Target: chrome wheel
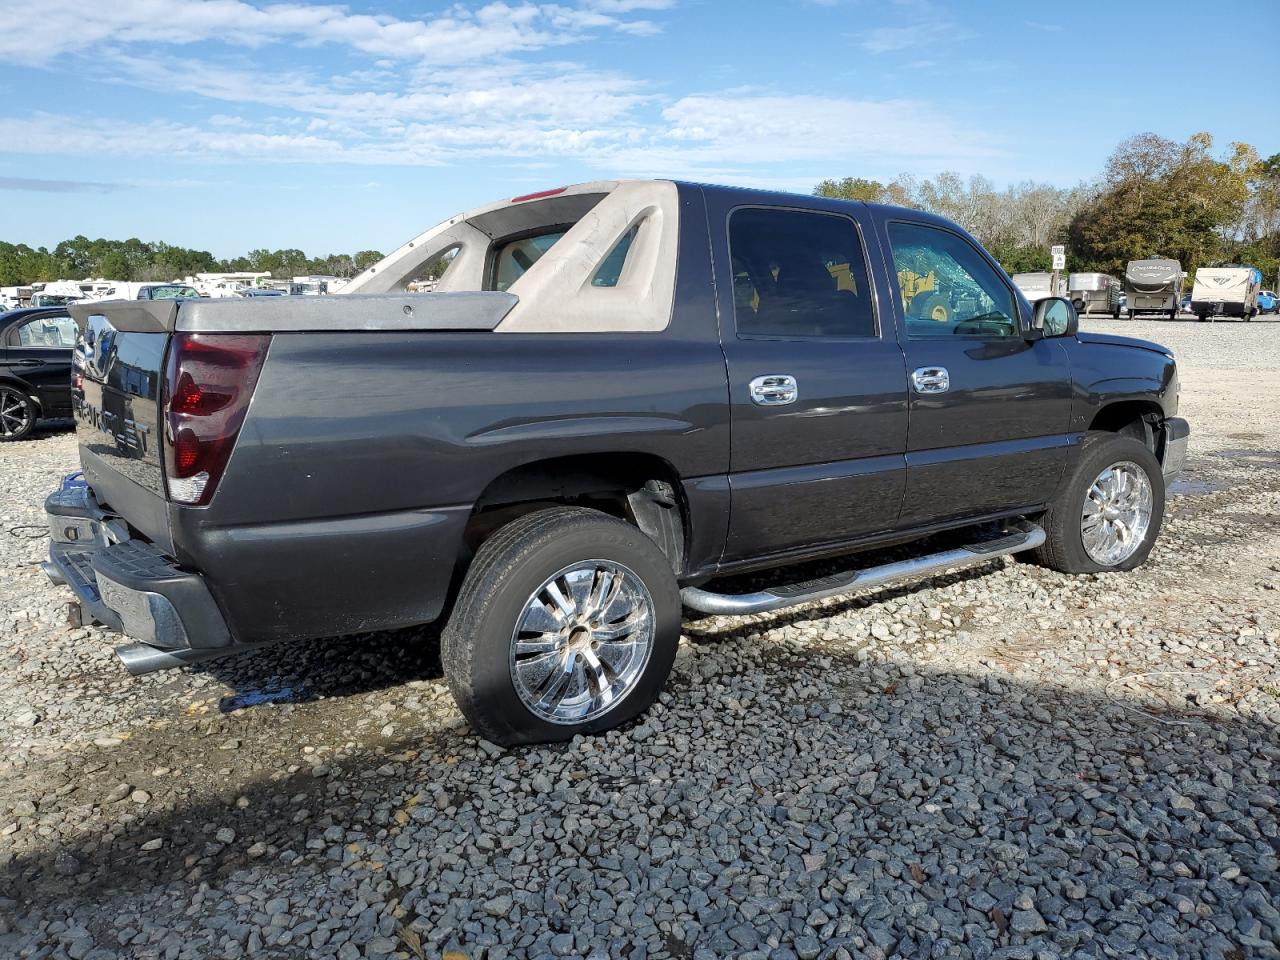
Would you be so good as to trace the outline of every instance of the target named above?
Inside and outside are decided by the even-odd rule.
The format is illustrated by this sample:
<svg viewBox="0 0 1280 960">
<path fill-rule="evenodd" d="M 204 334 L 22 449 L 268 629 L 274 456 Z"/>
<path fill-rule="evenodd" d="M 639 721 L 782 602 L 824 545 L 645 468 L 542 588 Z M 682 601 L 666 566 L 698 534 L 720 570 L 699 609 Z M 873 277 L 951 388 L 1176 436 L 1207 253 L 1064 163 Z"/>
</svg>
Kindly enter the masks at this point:
<svg viewBox="0 0 1280 960">
<path fill-rule="evenodd" d="M 1151 482 L 1146 473 L 1133 461 L 1121 461 L 1106 467 L 1092 483 L 1085 497 L 1081 520 L 1082 541 L 1086 552 L 1093 561 L 1103 566 L 1113 566 L 1123 562 L 1135 553 L 1144 540 L 1150 524 L 1154 499 Z"/>
<path fill-rule="evenodd" d="M 0 388 L 0 436 L 11 438 L 20 436 L 28 430 L 31 424 L 32 412 L 30 401 L 21 393 L 10 388 Z"/>
<path fill-rule="evenodd" d="M 629 568 L 613 561 L 589 560 L 567 566 L 550 577 L 528 599 L 519 616 L 511 638 L 510 673 L 514 687 L 524 704 L 538 717 L 554 724 L 575 724 L 589 721 L 609 711 L 631 692 L 643 674 L 654 643 L 655 615 L 653 599 L 641 579 Z"/>
</svg>

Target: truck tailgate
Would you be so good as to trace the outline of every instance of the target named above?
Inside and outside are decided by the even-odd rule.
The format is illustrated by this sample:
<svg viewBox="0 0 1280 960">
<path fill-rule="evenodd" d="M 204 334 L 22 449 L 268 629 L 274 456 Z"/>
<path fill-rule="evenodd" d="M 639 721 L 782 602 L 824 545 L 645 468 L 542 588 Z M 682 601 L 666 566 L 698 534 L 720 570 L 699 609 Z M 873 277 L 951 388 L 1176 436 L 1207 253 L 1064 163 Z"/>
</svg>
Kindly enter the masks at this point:
<svg viewBox="0 0 1280 960">
<path fill-rule="evenodd" d="M 121 331 L 111 324 L 111 306 L 103 304 L 81 321 L 81 339 L 76 352 L 73 400 L 82 465 L 86 479 L 101 505 L 120 515 L 150 540 L 168 548 L 170 539 L 163 477 L 160 396 L 168 332 Z"/>
</svg>

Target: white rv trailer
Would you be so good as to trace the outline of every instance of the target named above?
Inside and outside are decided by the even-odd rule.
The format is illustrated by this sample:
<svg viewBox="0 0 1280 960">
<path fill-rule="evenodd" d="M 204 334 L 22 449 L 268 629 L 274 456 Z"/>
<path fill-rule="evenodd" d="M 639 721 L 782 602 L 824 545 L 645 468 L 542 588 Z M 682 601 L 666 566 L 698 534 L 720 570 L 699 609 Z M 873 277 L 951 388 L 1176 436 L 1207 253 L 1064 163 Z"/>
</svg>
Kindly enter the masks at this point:
<svg viewBox="0 0 1280 960">
<path fill-rule="evenodd" d="M 240 296 L 245 288 L 259 285 L 270 278 L 270 273 L 265 271 L 239 271 L 218 273 L 199 273 L 185 278 L 182 282 L 196 289 L 202 297 L 215 298 L 228 298 Z"/>
<path fill-rule="evenodd" d="M 1191 310 L 1202 322 L 1210 317 L 1229 316 L 1250 320 L 1258 314 L 1258 295 L 1261 288 L 1262 277 L 1260 271 L 1252 267 L 1233 266 L 1212 268 L 1204 267 L 1198 269 L 1195 276 L 1191 298 Z"/>
<path fill-rule="evenodd" d="M 322 295 L 334 292 L 346 283 L 344 279 L 331 275 L 307 275 L 293 277 L 293 283 L 299 285 L 301 295 Z"/>
<path fill-rule="evenodd" d="M 1127 301 L 1126 308 L 1130 319 L 1139 314 L 1165 314 L 1171 319 L 1176 319 L 1180 306 L 1181 282 L 1186 275 L 1177 260 L 1162 258 L 1130 261 L 1127 265 L 1124 280 L 1124 291 Z"/>
<path fill-rule="evenodd" d="M 1059 275 L 1057 279 L 1057 286 L 1054 285 L 1054 274 L 1049 272 L 1030 272 L 1016 274 L 1011 277 L 1014 284 L 1030 302 L 1034 303 L 1039 300 L 1051 297 L 1066 297 L 1068 292 L 1065 276 Z"/>
<path fill-rule="evenodd" d="M 32 295 L 32 287 L 25 285 L 16 285 L 0 287 L 0 306 L 5 310 L 15 309 L 30 305 L 30 299 Z"/>
<path fill-rule="evenodd" d="M 30 299 L 31 306 L 59 306 L 85 299 L 85 295 L 74 281 L 57 280 L 41 283 L 32 284 L 32 293 Z"/>
<path fill-rule="evenodd" d="M 1104 273 L 1086 272 L 1070 274 L 1068 278 L 1069 296 L 1079 313 L 1083 315 L 1094 313 L 1109 314 L 1118 319 L 1120 315 L 1120 306 L 1121 284 L 1116 278 Z"/>
</svg>

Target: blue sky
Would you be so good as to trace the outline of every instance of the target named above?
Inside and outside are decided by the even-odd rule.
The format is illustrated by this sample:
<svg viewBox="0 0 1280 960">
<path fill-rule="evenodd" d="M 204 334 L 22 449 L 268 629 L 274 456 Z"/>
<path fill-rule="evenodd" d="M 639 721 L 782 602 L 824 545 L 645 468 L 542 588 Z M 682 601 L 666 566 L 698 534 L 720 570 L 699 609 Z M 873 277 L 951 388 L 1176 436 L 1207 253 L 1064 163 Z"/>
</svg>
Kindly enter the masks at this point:
<svg viewBox="0 0 1280 960">
<path fill-rule="evenodd" d="M 1068 186 L 1097 174 L 1119 139 L 1148 130 L 1176 139 L 1207 129 L 1221 148 L 1234 139 L 1252 142 L 1264 156 L 1280 151 L 1279 5 L 1276 1 L 1199 3 L 949 3 L 944 0 L 738 0 L 593 0 L 312 4 L 225 0 L 0 0 L 0 239 L 46 246 L 76 234 L 161 240 L 232 256 L 253 247 L 300 247 L 312 255 L 393 247 L 427 226 L 474 204 L 564 183 L 621 176 L 666 176 L 807 191 L 823 177 L 982 172 L 1000 186 L 1026 179 Z M 1208 31 L 1215 55 L 1227 38 L 1241 47 L 1228 64 L 1196 54 L 1196 41 Z"/>
</svg>

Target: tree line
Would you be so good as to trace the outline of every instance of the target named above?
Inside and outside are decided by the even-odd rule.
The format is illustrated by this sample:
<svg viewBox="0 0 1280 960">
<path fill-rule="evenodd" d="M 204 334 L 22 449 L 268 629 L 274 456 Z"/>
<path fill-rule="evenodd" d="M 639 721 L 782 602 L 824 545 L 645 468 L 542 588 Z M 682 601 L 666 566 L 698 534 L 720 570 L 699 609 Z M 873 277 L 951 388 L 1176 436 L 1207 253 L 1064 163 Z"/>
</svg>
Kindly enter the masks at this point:
<svg viewBox="0 0 1280 960">
<path fill-rule="evenodd" d="M 887 183 L 856 177 L 824 180 L 813 189 L 816 195 L 893 204 L 927 210 L 957 222 L 981 241 L 1010 274 L 1051 269 L 1050 246 L 1061 243 L 1067 247 L 1067 268 L 1072 271 L 1099 271 L 1121 276 L 1128 261 L 1156 256 L 1177 259 L 1191 276 L 1198 267 L 1237 263 L 1259 267 L 1269 284 L 1280 270 L 1280 153 L 1262 160 L 1249 144 L 1235 143 L 1215 154 L 1211 135 L 1199 132 L 1181 144 L 1148 132 L 1120 142 L 1098 178 L 1065 189 L 1027 181 L 998 191 L 986 177 L 944 173 L 923 180 L 904 174 Z"/>
<path fill-rule="evenodd" d="M 164 281 L 199 273 L 244 271 L 269 272 L 274 279 L 316 274 L 349 278 L 383 258 L 383 253 L 374 250 L 312 258 L 299 249 L 266 250 L 256 249 L 238 257 L 220 260 L 207 251 L 190 249 L 159 242 L 146 242 L 133 237 L 127 240 L 91 239 L 79 236 L 59 243 L 52 249 L 0 242 L 0 287 L 61 279 L 101 278 L 135 281 Z"/>
</svg>

